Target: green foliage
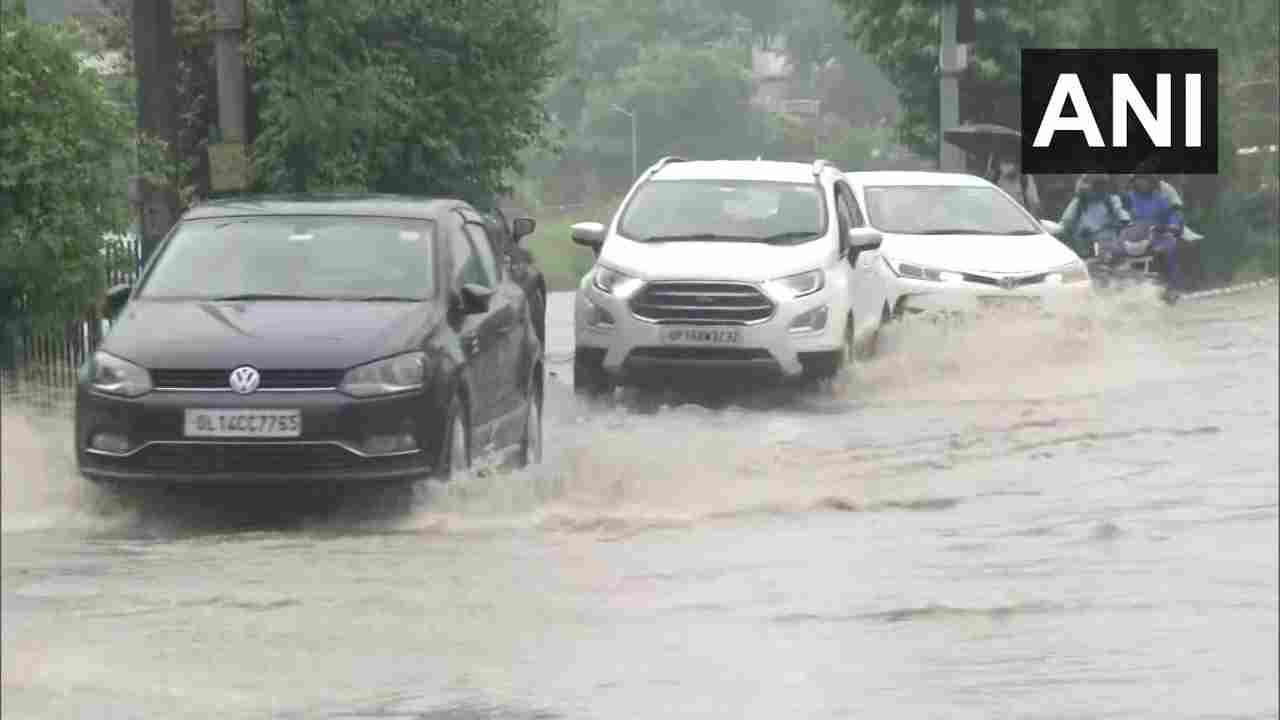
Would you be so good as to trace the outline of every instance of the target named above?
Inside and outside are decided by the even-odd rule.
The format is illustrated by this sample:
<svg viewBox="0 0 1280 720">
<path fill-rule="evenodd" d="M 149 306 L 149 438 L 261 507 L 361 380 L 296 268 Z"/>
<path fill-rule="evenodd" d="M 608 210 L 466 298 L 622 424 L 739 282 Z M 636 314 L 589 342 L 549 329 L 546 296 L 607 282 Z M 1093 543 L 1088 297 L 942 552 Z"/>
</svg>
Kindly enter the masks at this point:
<svg viewBox="0 0 1280 720">
<path fill-rule="evenodd" d="M 105 281 L 104 233 L 123 231 L 127 216 L 127 179 L 135 159 L 130 152 L 132 119 L 126 109 L 111 103 L 99 77 L 79 64 L 74 38 L 62 28 L 35 24 L 9 10 L 0 17 L 0 319 L 25 316 L 39 326 L 51 326 L 56 320 L 76 316 L 99 297 Z"/>
<path fill-rule="evenodd" d="M 1276 137 L 1276 115 L 1248 109 L 1237 91 L 1252 79 L 1275 78 L 1280 41 L 1280 4 L 1272 0 L 1247 0 L 1218 4 L 1187 0 L 1058 0 L 1012 0 L 1004 3 L 980 3 L 975 16 L 977 37 L 965 94 L 979 102 L 960 111 L 964 122 L 999 101 L 1016 101 L 1019 92 L 1020 50 L 1027 47 L 1206 47 L 1219 49 L 1220 65 L 1221 171 L 1226 174 L 1242 137 Z M 849 36 L 876 61 L 898 88 L 904 112 L 897 126 L 901 140 L 917 152 L 933 157 L 938 146 L 938 50 L 940 39 L 938 0 L 833 0 L 844 9 Z M 989 120 L 1013 125 L 1014 120 L 996 117 Z M 1017 114 L 1012 105 L 1006 105 L 1002 113 Z"/>
<path fill-rule="evenodd" d="M 880 167 L 892 167 L 899 159 L 894 152 L 893 129 L 886 127 L 857 127 L 846 124 L 838 124 L 828 132 L 820 146 L 819 155 L 833 162 L 839 167 L 849 170 L 874 169 Z"/>
<path fill-rule="evenodd" d="M 1274 276 L 1280 273 L 1280 230 L 1277 226 L 1273 207 L 1268 207 L 1267 195 L 1258 192 L 1246 193 L 1228 190 L 1220 193 L 1216 201 L 1201 208 L 1192 208 L 1188 213 L 1187 224 L 1206 236 L 1200 250 L 1202 267 L 1207 281 L 1213 284 L 1224 284 L 1236 280 L 1254 279 L 1247 275 L 1261 275 Z"/>
<path fill-rule="evenodd" d="M 730 157 L 750 153 L 766 153 L 781 140 L 778 128 L 769 123 L 763 113 L 749 106 L 753 88 L 747 71 L 733 49 L 689 48 L 668 44 L 644 51 L 636 64 L 621 71 L 614 85 L 594 88 L 588 99 L 584 136 L 595 143 L 588 148 L 605 163 L 630 171 L 630 120 L 627 116 L 612 109 L 615 104 L 636 113 L 642 167 L 662 156 Z"/>
<path fill-rule="evenodd" d="M 475 0 L 466 4 L 441 0 L 381 0 L 356 4 L 334 0 L 255 0 L 251 60 L 257 71 L 261 130 L 254 147 L 255 166 L 262 191 L 354 190 L 422 194 L 453 194 L 479 200 L 506 189 L 509 170 L 519 170 L 522 150 L 545 140 L 546 117 L 541 93 L 554 72 L 554 40 L 550 0 Z"/>
</svg>

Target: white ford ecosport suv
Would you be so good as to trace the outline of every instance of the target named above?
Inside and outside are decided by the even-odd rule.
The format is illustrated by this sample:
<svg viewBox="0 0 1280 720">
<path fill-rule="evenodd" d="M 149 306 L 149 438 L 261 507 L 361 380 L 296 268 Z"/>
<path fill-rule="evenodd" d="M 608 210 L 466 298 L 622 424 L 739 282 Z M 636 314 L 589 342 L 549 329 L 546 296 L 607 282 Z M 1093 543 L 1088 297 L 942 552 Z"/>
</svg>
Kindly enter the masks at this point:
<svg viewBox="0 0 1280 720">
<path fill-rule="evenodd" d="M 840 171 L 820 160 L 809 163 L 764 161 L 696 161 L 664 157 L 635 182 L 608 226 L 587 221 L 572 226 L 573 241 L 595 251 L 597 263 L 582 279 L 575 301 L 575 391 L 586 396 L 609 395 L 616 386 L 653 383 L 670 385 L 704 369 L 718 376 L 734 370 L 755 371 L 774 377 L 832 378 L 858 353 L 872 350 L 881 323 L 889 314 L 882 263 L 877 261 L 880 233 L 865 226 L 856 198 Z"/>
</svg>

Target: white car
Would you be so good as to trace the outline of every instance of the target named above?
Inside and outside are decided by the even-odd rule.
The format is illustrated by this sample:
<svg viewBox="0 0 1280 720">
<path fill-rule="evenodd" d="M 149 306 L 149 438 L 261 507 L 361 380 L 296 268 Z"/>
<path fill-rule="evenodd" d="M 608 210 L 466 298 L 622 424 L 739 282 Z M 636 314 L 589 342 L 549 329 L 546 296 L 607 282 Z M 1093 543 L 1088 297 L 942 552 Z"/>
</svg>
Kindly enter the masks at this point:
<svg viewBox="0 0 1280 720">
<path fill-rule="evenodd" d="M 586 396 L 610 394 L 615 386 L 653 382 L 667 385 L 701 369 L 718 374 L 734 370 L 762 371 L 775 377 L 833 378 L 875 336 L 887 308 L 880 263 L 876 255 L 880 234 L 857 225 L 854 195 L 839 170 L 823 162 L 701 161 L 665 158 L 648 169 L 631 188 L 609 225 L 589 221 L 572 226 L 573 240 L 597 253 L 597 263 L 582 279 L 575 302 L 575 389 Z"/>
<path fill-rule="evenodd" d="M 895 318 L 922 313 L 967 315 L 1010 306 L 1035 313 L 1080 318 L 1087 315 L 1094 294 L 1086 264 L 1074 251 L 1054 237 L 1060 230 L 1056 222 L 1036 219 L 1004 191 L 981 177 L 966 174 L 918 171 L 851 172 L 846 175 L 867 214 L 867 223 L 882 234 L 881 261 L 888 270 L 888 298 Z"/>
</svg>

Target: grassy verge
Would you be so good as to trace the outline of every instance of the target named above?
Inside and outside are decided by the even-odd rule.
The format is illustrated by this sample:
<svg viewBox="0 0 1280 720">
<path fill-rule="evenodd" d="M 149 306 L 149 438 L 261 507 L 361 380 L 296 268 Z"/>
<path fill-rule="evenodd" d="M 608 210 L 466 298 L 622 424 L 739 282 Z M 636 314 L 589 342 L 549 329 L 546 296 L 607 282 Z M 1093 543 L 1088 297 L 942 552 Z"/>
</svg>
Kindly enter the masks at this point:
<svg viewBox="0 0 1280 720">
<path fill-rule="evenodd" d="M 616 208 L 616 200 L 594 208 L 584 208 L 538 217 L 536 230 L 527 243 L 527 247 L 536 260 L 546 279 L 548 292 L 575 290 L 580 279 L 594 265 L 594 257 L 590 250 L 574 244 L 569 230 L 574 223 L 586 221 L 607 222 Z"/>
</svg>

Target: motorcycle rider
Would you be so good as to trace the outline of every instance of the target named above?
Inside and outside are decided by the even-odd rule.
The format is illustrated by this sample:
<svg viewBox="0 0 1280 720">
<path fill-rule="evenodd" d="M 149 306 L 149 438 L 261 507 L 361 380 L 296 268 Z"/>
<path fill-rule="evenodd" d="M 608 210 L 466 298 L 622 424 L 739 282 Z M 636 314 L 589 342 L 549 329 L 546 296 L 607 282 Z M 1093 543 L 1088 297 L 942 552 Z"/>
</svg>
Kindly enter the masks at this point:
<svg viewBox="0 0 1280 720">
<path fill-rule="evenodd" d="M 1094 241 L 1105 243 L 1112 239 L 1119 227 L 1129 224 L 1132 218 L 1124 206 L 1123 199 L 1108 176 L 1098 173 L 1085 173 L 1078 178 L 1073 196 L 1059 220 L 1070 247 L 1083 258 L 1092 255 Z"/>
<path fill-rule="evenodd" d="M 1152 233 L 1152 250 L 1159 256 L 1163 257 L 1167 270 L 1169 288 L 1177 293 L 1184 285 L 1177 259 L 1178 242 L 1183 233 L 1183 219 L 1178 205 L 1171 203 L 1168 195 L 1162 189 L 1159 178 L 1141 168 L 1130 177 L 1130 188 L 1126 195 L 1126 204 L 1130 210 L 1134 223 L 1148 223 L 1167 230 Z"/>
</svg>

